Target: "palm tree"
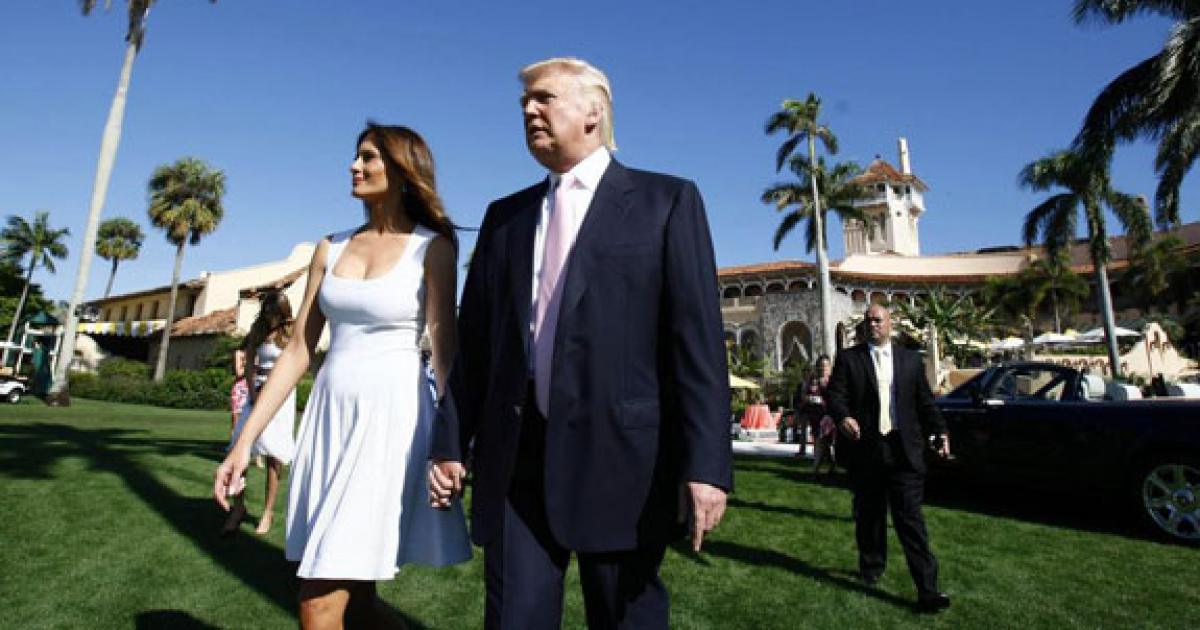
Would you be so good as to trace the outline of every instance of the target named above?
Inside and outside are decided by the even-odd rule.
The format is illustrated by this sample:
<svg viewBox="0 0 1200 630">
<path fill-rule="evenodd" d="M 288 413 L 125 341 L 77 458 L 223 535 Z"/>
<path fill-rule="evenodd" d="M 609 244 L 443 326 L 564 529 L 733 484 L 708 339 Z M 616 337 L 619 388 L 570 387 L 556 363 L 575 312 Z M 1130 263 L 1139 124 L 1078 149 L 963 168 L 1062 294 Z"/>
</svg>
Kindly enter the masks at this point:
<svg viewBox="0 0 1200 630">
<path fill-rule="evenodd" d="M 99 227 L 96 243 L 96 252 L 101 258 L 112 261 L 112 267 L 104 295 L 105 299 L 110 295 L 114 279 L 121 261 L 136 259 L 145 237 L 140 227 L 130 219 L 123 217 L 118 217 L 104 221 Z"/>
<path fill-rule="evenodd" d="M 61 241 L 70 233 L 68 228 L 54 229 L 49 226 L 48 212 L 37 212 L 32 224 L 22 217 L 13 215 L 8 217 L 6 226 L 0 233 L 0 246 L 4 247 L 0 254 L 6 262 L 19 266 L 22 260 L 28 255 L 29 259 L 22 291 L 6 339 L 8 343 L 12 344 L 32 282 L 32 277 L 36 268 L 40 264 L 53 274 L 56 270 L 53 259 L 64 259 L 68 254 L 68 247 Z M 0 355 L 0 366 L 7 365 L 9 349 L 7 345 Z"/>
<path fill-rule="evenodd" d="M 1185 176 L 1200 156 L 1200 3 L 1193 0 L 1076 0 L 1074 10 L 1075 22 L 1097 21 L 1108 24 L 1119 24 L 1140 14 L 1156 14 L 1176 21 L 1161 51 L 1125 71 L 1105 87 L 1096 98 L 1075 141 L 1075 148 L 1107 161 L 1117 142 L 1126 142 L 1142 137 L 1159 141 L 1155 163 L 1160 180 L 1155 196 L 1156 219 L 1165 226 L 1179 223 L 1179 188 Z"/>
<path fill-rule="evenodd" d="M 202 238 L 215 230 L 223 217 L 222 199 L 225 187 L 224 172 L 211 169 L 207 164 L 197 158 L 183 158 L 173 164 L 157 167 L 149 183 L 150 203 L 148 213 L 153 225 L 165 231 L 167 240 L 177 247 L 166 321 L 155 369 L 154 380 L 160 382 L 165 372 L 171 329 L 174 323 L 179 281 L 185 246 L 198 244 Z"/>
<path fill-rule="evenodd" d="M 1105 207 L 1111 210 L 1125 228 L 1131 247 L 1137 247 L 1148 240 L 1151 230 L 1150 219 L 1134 197 L 1114 190 L 1111 185 L 1106 164 L 1093 161 L 1092 156 L 1069 150 L 1062 150 L 1029 164 L 1020 173 L 1019 180 L 1022 186 L 1034 191 L 1047 191 L 1058 188 L 1066 190 L 1048 198 L 1028 213 L 1023 226 L 1023 239 L 1028 246 L 1041 239 L 1051 256 L 1062 253 L 1076 239 L 1078 219 L 1081 213 L 1085 220 L 1090 257 L 1094 266 L 1110 364 L 1114 378 L 1119 376 L 1119 360 L 1115 332 L 1115 324 L 1107 268 L 1112 256 L 1106 229 Z"/>
<path fill-rule="evenodd" d="M 127 0 L 128 25 L 125 37 L 126 48 L 116 93 L 113 98 L 104 130 L 83 238 L 83 243 L 91 243 L 95 241 L 111 175 L 120 141 L 129 85 L 134 62 L 144 41 L 147 20 L 150 9 L 158 0 Z M 61 405 L 70 404 L 66 393 L 70 366 L 74 352 L 78 322 L 78 311 L 85 293 L 90 271 L 92 248 L 82 248 L 74 287 L 67 312 L 60 355 L 69 358 L 64 361 L 59 361 L 47 400 L 52 404 Z M 79 0 L 80 9 L 85 16 L 90 15 L 97 5 L 96 0 Z M 111 8 L 112 0 L 104 0 L 105 11 Z"/>
<path fill-rule="evenodd" d="M 1124 292 L 1143 310 L 1152 311 L 1156 308 L 1165 312 L 1172 302 L 1182 310 L 1189 297 L 1194 294 L 1190 283 L 1188 262 L 1182 253 L 1185 243 L 1178 236 L 1169 233 L 1160 235 L 1151 242 L 1132 250 L 1130 257 L 1130 265 L 1121 276 L 1119 283 Z"/>
<path fill-rule="evenodd" d="M 1025 285 L 1032 294 L 1035 309 L 1045 300 L 1049 300 L 1054 322 L 1054 332 L 1063 331 L 1062 314 L 1063 310 L 1070 312 L 1077 311 L 1081 299 L 1087 296 L 1090 290 L 1086 280 L 1071 270 L 1067 252 L 1062 252 L 1035 260 L 1019 274 L 1019 281 Z"/>
<path fill-rule="evenodd" d="M 858 221 L 873 229 L 875 220 L 858 206 L 857 202 L 870 198 L 873 194 L 867 187 L 854 181 L 862 170 L 856 163 L 848 162 L 835 164 L 832 170 L 828 169 L 823 158 L 818 158 L 817 166 L 814 170 L 807 158 L 797 155 L 790 159 L 790 168 L 798 179 L 793 182 L 775 184 L 764 191 L 761 198 L 762 202 L 775 205 L 778 211 L 791 210 L 782 219 L 776 231 L 773 241 L 774 250 L 778 250 L 783 240 L 802 221 L 807 220 L 805 228 L 805 244 L 807 252 L 813 252 L 820 242 L 827 242 L 826 233 L 818 234 L 818 229 L 824 229 L 828 224 L 828 212 L 833 211 L 844 221 Z M 814 196 L 814 181 L 819 192 Z"/>
<path fill-rule="evenodd" d="M 784 165 L 802 141 L 807 142 L 809 164 L 817 164 L 816 141 L 820 140 L 829 154 L 836 154 L 838 149 L 837 139 L 831 130 L 819 122 L 821 101 L 814 93 L 810 93 L 805 101 L 790 99 L 783 101 L 780 111 L 771 115 L 765 127 L 767 135 L 783 130 L 789 136 L 778 149 L 776 157 L 776 171 L 781 171 Z M 831 311 L 830 278 L 824 226 L 824 221 L 816 169 L 809 169 L 813 207 L 811 215 L 817 237 L 816 247 L 818 268 L 821 318 L 821 336 L 823 352 L 832 357 L 836 352 L 835 336 Z"/>
<path fill-rule="evenodd" d="M 914 328 L 924 332 L 933 363 L 933 371 L 936 376 L 940 371 L 940 362 L 947 349 L 954 347 L 955 340 L 964 337 L 971 337 L 978 333 L 980 328 L 987 325 L 991 319 L 991 311 L 977 306 L 971 294 L 953 295 L 941 290 L 934 290 L 917 298 L 914 303 L 900 301 L 895 303 L 900 316 Z"/>
<path fill-rule="evenodd" d="M 1005 334 L 1018 333 L 1030 343 L 1034 335 L 1033 328 L 1038 309 L 1045 295 L 1032 284 L 1024 281 L 1019 274 L 1007 276 L 990 276 L 986 278 L 981 294 L 982 301 L 997 314 L 1003 317 L 1005 322 L 1015 322 L 1015 325 L 1004 326 Z"/>
</svg>

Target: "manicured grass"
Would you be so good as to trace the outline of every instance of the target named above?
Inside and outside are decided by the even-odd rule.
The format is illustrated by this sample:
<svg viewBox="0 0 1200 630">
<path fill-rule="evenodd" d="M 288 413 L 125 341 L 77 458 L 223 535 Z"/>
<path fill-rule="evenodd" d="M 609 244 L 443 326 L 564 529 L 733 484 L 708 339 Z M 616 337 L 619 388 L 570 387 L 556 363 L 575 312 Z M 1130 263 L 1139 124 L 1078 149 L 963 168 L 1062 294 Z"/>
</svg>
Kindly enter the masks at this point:
<svg viewBox="0 0 1200 630">
<path fill-rule="evenodd" d="M 878 588 L 864 588 L 854 579 L 855 555 L 848 491 L 840 484 L 815 481 L 804 465 L 792 460 L 738 459 L 737 493 L 724 523 L 698 556 L 681 545 L 669 551 L 662 573 L 672 593 L 673 628 L 1194 628 L 1200 607 L 1200 550 L 1143 540 L 1107 513 L 1116 508 L 1088 500 L 1032 500 L 1038 489 L 1023 494 L 941 482 L 932 485 L 926 511 L 933 546 L 941 562 L 943 587 L 955 598 L 952 609 L 934 618 L 920 617 L 910 610 L 914 591 L 894 536 L 890 568 Z M 249 523 L 233 540 L 215 537 L 223 516 L 208 497 L 211 474 L 224 449 L 229 420 L 223 413 L 168 410 L 79 400 L 70 409 L 49 409 L 36 401 L 0 406 L 0 584 L 0 628 L 294 628 L 295 570 L 282 556 L 284 506 L 278 508 L 275 531 L 260 540 Z M 480 628 L 483 604 L 482 559 L 470 563 L 445 570 L 407 567 L 395 581 L 380 585 L 381 597 L 413 628 Z M 572 572 L 564 628 L 583 627 L 582 601 Z M 262 473 L 251 475 L 249 503 L 252 513 L 261 503 Z"/>
</svg>

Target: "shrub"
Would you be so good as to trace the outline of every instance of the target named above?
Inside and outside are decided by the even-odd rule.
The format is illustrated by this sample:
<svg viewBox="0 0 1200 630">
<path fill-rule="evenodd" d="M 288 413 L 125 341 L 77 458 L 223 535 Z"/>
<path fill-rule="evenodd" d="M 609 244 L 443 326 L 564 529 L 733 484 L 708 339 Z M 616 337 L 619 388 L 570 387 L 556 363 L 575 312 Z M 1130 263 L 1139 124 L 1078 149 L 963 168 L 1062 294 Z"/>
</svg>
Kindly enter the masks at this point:
<svg viewBox="0 0 1200 630">
<path fill-rule="evenodd" d="M 70 384 L 72 394 L 80 397 L 117 402 L 174 408 L 195 409 L 227 409 L 233 377 L 225 369 L 193 370 L 176 370 L 167 372 L 162 382 L 156 383 L 149 379 L 120 373 L 125 367 L 114 368 L 119 373 L 94 375 L 83 373 L 72 373 Z"/>
<path fill-rule="evenodd" d="M 118 357 L 107 361 L 100 365 L 98 371 L 100 377 L 105 379 L 112 378 L 128 378 L 133 379 L 148 380 L 151 375 L 151 368 L 149 364 L 141 361 L 136 361 Z"/>
</svg>

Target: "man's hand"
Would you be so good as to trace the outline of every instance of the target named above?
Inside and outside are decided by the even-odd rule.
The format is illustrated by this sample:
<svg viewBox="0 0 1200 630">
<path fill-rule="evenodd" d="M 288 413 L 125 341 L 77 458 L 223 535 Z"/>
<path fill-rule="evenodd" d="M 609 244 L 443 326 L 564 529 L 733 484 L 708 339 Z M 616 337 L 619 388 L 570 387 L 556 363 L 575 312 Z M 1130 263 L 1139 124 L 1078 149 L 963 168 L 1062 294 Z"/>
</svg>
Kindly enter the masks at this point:
<svg viewBox="0 0 1200 630">
<path fill-rule="evenodd" d="M 430 503 L 431 507 L 442 509 L 448 508 L 452 497 L 462 495 L 463 485 L 467 472 L 462 463 L 453 461 L 439 462 L 435 461 L 430 467 L 429 474 L 430 496 Z"/>
<path fill-rule="evenodd" d="M 853 440 L 858 440 L 861 436 L 861 431 L 857 421 L 853 418 L 848 416 L 839 423 L 839 428 L 843 434 Z"/>
<path fill-rule="evenodd" d="M 679 522 L 690 520 L 693 551 L 700 552 L 704 536 L 719 524 L 726 507 L 726 491 L 706 483 L 690 481 L 680 487 Z"/>
<path fill-rule="evenodd" d="M 942 435 L 941 437 L 942 441 L 941 446 L 937 451 L 939 455 L 943 458 L 949 458 L 951 453 L 950 448 L 950 443 L 948 435 Z"/>
</svg>

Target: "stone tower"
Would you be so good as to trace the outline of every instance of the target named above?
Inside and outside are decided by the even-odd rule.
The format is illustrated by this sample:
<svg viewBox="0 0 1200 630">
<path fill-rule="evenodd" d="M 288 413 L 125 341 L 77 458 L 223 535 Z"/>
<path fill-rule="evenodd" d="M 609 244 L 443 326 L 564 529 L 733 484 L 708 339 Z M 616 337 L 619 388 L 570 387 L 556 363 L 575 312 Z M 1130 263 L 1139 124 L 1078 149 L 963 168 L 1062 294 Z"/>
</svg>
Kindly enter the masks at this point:
<svg viewBox="0 0 1200 630">
<path fill-rule="evenodd" d="M 899 170 L 878 157 L 854 180 L 872 190 L 873 196 L 857 205 L 876 219 L 872 237 L 868 237 L 868 232 L 862 224 L 848 221 L 844 228 L 844 246 L 846 255 L 892 253 L 907 256 L 920 256 L 918 224 L 920 216 L 924 213 L 923 192 L 929 188 L 912 173 L 907 140 L 898 138 Z"/>
</svg>

